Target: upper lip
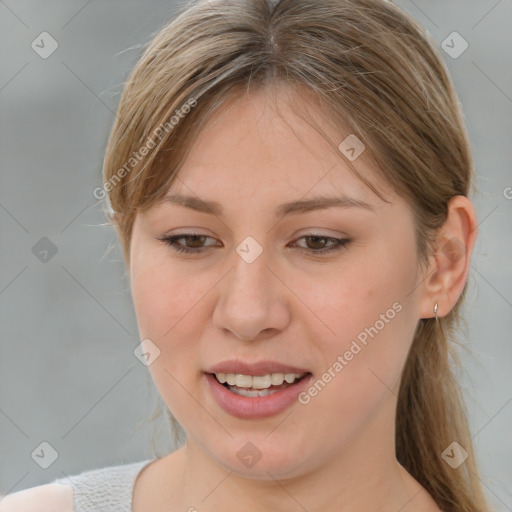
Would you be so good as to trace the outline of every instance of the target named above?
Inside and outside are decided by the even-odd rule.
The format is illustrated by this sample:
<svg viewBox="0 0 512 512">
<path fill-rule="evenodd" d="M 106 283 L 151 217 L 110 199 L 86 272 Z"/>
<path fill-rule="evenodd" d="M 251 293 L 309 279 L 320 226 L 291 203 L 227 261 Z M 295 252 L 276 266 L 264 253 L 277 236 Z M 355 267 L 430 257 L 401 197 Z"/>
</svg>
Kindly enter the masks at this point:
<svg viewBox="0 0 512 512">
<path fill-rule="evenodd" d="M 219 363 L 209 368 L 205 373 L 223 373 L 240 374 L 256 376 L 260 376 L 273 373 L 293 373 L 297 374 L 310 373 L 307 369 L 292 366 L 275 361 L 265 360 L 251 363 L 240 360 L 228 360 Z"/>
</svg>

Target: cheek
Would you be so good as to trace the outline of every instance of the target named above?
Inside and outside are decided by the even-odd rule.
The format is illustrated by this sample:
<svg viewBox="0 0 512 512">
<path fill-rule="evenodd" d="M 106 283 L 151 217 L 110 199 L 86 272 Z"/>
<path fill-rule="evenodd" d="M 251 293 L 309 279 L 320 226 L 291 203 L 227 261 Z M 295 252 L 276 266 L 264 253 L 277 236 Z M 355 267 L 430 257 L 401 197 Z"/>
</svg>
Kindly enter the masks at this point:
<svg viewBox="0 0 512 512">
<path fill-rule="evenodd" d="M 414 264 L 405 258 L 401 259 L 392 249 L 385 246 L 370 255 L 365 254 L 350 261 L 350 266 L 328 274 L 314 285 L 310 284 L 311 309 L 322 319 L 329 331 L 324 328 L 324 333 L 331 333 L 322 337 L 323 341 L 336 345 L 337 349 L 349 347 L 352 340 L 358 337 L 364 342 L 366 330 L 375 326 L 379 332 L 379 338 L 386 333 L 400 332 L 405 304 L 412 299 L 408 294 L 414 289 Z"/>
<path fill-rule="evenodd" d="M 197 286 L 205 280 L 198 279 L 195 285 L 184 273 L 170 267 L 168 259 L 159 261 L 154 257 L 151 262 L 144 262 L 141 258 L 133 260 L 131 290 L 141 339 L 149 338 L 160 350 L 158 357 L 147 367 L 159 394 L 166 405 L 181 424 L 188 424 L 187 418 L 190 413 L 199 414 L 200 410 L 192 411 L 197 405 L 190 397 L 190 393 L 194 394 L 197 375 L 189 370 L 196 366 L 197 347 L 192 340 L 200 338 L 197 330 L 201 325 L 201 320 L 197 316 L 201 313 L 197 305 L 208 290 L 208 286 Z"/>
<path fill-rule="evenodd" d="M 382 244 L 379 250 L 351 262 L 350 269 L 342 269 L 334 278 L 322 280 L 324 286 L 314 294 L 313 309 L 326 326 L 317 322 L 316 334 L 312 336 L 318 352 L 322 354 L 322 365 L 327 373 L 321 380 L 329 381 L 328 387 L 330 391 L 324 395 L 325 405 L 332 399 L 341 408 L 361 407 L 361 401 L 377 398 L 397 384 L 413 337 L 417 322 L 414 288 L 415 262 L 410 255 L 409 239 L 399 244 Z M 337 356 L 343 357 L 341 363 Z"/>
<path fill-rule="evenodd" d="M 196 307 L 208 289 L 208 280 L 197 276 L 192 281 L 182 269 L 172 264 L 168 257 L 155 255 L 151 257 L 146 256 L 145 258 L 135 257 L 132 263 L 132 270 L 131 289 L 134 306 L 141 336 L 162 340 L 173 337 L 173 332 L 183 331 L 198 314 Z"/>
</svg>

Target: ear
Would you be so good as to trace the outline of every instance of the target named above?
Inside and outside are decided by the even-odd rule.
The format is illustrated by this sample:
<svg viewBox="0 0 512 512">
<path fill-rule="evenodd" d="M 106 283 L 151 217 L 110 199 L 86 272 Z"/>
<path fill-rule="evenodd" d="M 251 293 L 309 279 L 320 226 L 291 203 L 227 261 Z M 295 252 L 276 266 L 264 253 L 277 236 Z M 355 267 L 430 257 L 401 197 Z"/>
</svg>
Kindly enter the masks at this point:
<svg viewBox="0 0 512 512">
<path fill-rule="evenodd" d="M 477 234 L 477 221 L 473 206 L 467 197 L 458 195 L 451 198 L 448 203 L 448 210 L 446 219 L 439 231 L 436 240 L 434 253 L 430 259 L 430 265 L 426 272 L 421 291 L 419 318 L 431 318 L 435 316 L 434 305 L 438 303 L 437 316 L 441 317 L 447 315 L 455 305 L 464 288 L 470 263 L 471 254 L 474 246 Z"/>
</svg>

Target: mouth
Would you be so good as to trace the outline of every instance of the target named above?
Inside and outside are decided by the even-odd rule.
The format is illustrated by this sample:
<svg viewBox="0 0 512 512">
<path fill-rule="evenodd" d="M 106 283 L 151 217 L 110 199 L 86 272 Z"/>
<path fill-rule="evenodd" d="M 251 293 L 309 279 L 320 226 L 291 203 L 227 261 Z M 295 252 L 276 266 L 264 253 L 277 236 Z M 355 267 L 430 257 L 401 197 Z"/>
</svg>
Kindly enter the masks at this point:
<svg viewBox="0 0 512 512">
<path fill-rule="evenodd" d="M 219 372 L 210 374 L 216 379 L 216 381 L 231 392 L 238 395 L 251 398 L 262 397 L 268 396 L 293 386 L 309 375 L 311 375 L 310 371 L 299 374 L 293 373 L 270 373 L 259 376 Z"/>
<path fill-rule="evenodd" d="M 275 360 L 262 360 L 250 362 L 242 359 L 232 359 L 217 363 L 203 372 L 207 389 L 211 397 L 221 409 L 230 415 L 242 419 L 253 420 L 270 417 L 281 413 L 298 402 L 298 397 L 311 383 L 314 375 L 305 367 L 294 366 Z"/>
</svg>

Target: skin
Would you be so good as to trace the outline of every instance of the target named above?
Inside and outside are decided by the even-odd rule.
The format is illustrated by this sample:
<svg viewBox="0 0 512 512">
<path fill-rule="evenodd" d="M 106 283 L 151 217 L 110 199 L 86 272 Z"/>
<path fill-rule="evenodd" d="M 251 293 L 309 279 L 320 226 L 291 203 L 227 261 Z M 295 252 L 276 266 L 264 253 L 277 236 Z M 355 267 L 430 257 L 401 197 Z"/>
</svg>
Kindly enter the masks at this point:
<svg viewBox="0 0 512 512">
<path fill-rule="evenodd" d="M 438 318 L 448 314 L 463 290 L 476 233 L 476 218 L 470 202 L 460 195 L 450 200 L 448 217 L 439 234 L 438 248 L 454 237 L 466 247 L 457 260 L 438 250 L 423 269 L 417 258 L 412 208 L 379 177 L 365 151 L 353 164 L 373 179 L 390 203 L 383 202 L 350 171 L 345 157 L 332 149 L 318 132 L 287 109 L 285 89 L 255 90 L 211 120 L 201 132 L 170 190 L 221 203 L 223 216 L 201 213 L 172 203 L 156 205 L 135 218 L 130 256 L 130 282 L 141 339 L 149 338 L 162 352 L 148 368 L 162 398 L 187 433 L 187 445 L 149 465 L 137 478 L 133 500 L 133 512 L 174 510 L 231 511 L 305 510 L 312 511 L 374 511 L 377 502 L 381 511 L 438 511 L 435 501 L 396 461 L 394 439 L 396 402 L 401 373 L 419 319 L 434 317 L 433 304 L 438 303 Z M 397 302 L 403 307 L 308 404 L 295 403 L 281 414 L 258 420 L 244 420 L 227 415 L 212 398 L 202 372 L 215 363 L 236 357 L 250 361 L 271 359 L 309 369 L 317 379 L 350 347 L 353 340 Z M 274 209 L 283 203 L 319 195 L 338 196 L 342 194 L 368 202 L 374 211 L 357 208 L 331 208 L 275 218 Z M 210 237 L 198 243 L 188 238 L 177 240 L 183 247 L 204 247 L 198 256 L 178 253 L 158 237 L 195 232 Z M 349 238 L 352 242 L 338 250 L 315 256 L 310 249 L 333 245 L 331 241 L 300 238 L 311 232 L 324 237 Z M 236 247 L 251 235 L 264 250 L 250 265 L 236 253 Z M 252 468 L 245 467 L 236 454 L 247 442 L 253 443 L 263 456 Z M 338 145 L 350 132 L 322 125 Z M 275 111 L 277 101 L 287 123 Z"/>
</svg>

